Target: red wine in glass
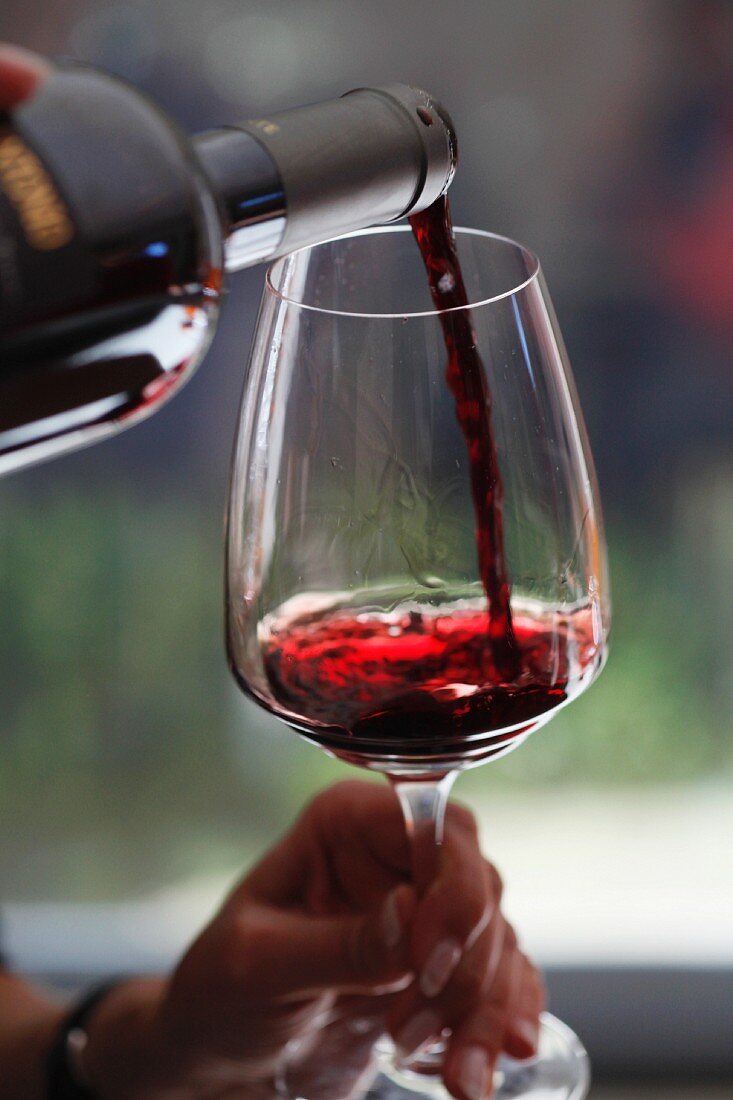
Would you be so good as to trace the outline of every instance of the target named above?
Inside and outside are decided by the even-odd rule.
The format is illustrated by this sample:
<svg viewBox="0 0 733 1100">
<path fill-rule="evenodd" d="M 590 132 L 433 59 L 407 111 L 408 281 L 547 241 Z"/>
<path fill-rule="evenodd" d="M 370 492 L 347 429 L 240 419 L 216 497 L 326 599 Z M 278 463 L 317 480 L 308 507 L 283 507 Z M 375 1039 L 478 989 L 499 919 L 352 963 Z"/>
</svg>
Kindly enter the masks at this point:
<svg viewBox="0 0 733 1100">
<path fill-rule="evenodd" d="M 514 611 L 513 634 L 523 667 L 513 681 L 507 682 L 502 671 L 492 664 L 491 618 L 478 600 L 468 605 L 449 605 L 433 614 L 402 608 L 390 614 L 353 614 L 348 611 L 313 610 L 267 618 L 262 637 L 264 661 L 275 711 L 285 717 L 294 716 L 311 739 L 350 759 L 349 742 L 374 756 L 434 756 L 445 761 L 460 743 L 476 761 L 506 750 L 580 690 L 599 657 L 587 608 L 566 616 L 540 617 Z"/>
</svg>

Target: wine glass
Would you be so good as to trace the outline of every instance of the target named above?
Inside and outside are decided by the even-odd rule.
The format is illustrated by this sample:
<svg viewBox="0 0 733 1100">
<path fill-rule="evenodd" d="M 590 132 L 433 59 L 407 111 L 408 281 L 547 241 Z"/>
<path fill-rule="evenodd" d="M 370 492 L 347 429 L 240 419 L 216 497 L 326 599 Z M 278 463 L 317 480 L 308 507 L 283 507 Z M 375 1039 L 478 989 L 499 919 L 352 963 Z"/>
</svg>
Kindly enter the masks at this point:
<svg viewBox="0 0 733 1100">
<path fill-rule="evenodd" d="M 407 226 L 354 233 L 282 258 L 268 272 L 245 388 L 233 465 L 227 544 L 227 634 L 230 665 L 243 691 L 306 738 L 339 759 L 385 774 L 396 789 L 412 844 L 414 875 L 419 890 L 430 880 L 451 782 L 459 771 L 510 752 L 590 684 L 605 660 L 609 615 L 604 538 L 592 463 L 562 340 L 536 257 L 515 242 L 486 232 L 458 228 L 455 237 L 469 304 L 461 314 L 434 309 L 419 251 Z M 446 375 L 446 325 L 467 320 L 484 376 L 480 429 L 492 437 L 501 477 L 492 487 L 517 660 L 510 670 L 496 658 L 492 641 L 496 618 L 477 551 L 476 468 Z M 495 1083 L 499 1096 L 581 1100 L 588 1088 L 588 1063 L 581 1044 L 562 1024 L 545 1016 L 537 1058 L 527 1063 L 500 1060 Z M 431 1096 L 447 1096 L 436 1073 L 441 1051 L 436 1048 L 406 1066 L 388 1069 L 393 1088 Z"/>
</svg>

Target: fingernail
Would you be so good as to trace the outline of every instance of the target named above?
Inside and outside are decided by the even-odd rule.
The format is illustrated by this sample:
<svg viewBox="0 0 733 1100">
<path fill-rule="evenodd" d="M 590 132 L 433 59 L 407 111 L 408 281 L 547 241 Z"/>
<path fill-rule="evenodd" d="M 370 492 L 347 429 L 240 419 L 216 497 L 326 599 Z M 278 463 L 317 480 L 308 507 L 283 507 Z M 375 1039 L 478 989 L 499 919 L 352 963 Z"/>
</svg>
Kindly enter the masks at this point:
<svg viewBox="0 0 733 1100">
<path fill-rule="evenodd" d="M 462 956 L 462 946 L 455 938 L 447 938 L 436 945 L 423 968 L 420 978 L 420 988 L 424 996 L 430 998 L 435 996 L 444 988 Z"/>
<path fill-rule="evenodd" d="M 400 1058 L 405 1059 L 412 1055 L 430 1039 L 439 1035 L 442 1029 L 440 1020 L 436 1013 L 426 1009 L 420 1012 L 409 1020 L 398 1033 L 396 1043 Z"/>
<path fill-rule="evenodd" d="M 475 1046 L 467 1048 L 461 1055 L 458 1072 L 458 1083 L 465 1096 L 470 1100 L 482 1100 L 487 1095 L 489 1088 L 490 1062 L 487 1052 L 482 1047 Z"/>
<path fill-rule="evenodd" d="M 511 1030 L 518 1038 L 525 1042 L 532 1052 L 536 1052 L 538 1044 L 539 1032 L 538 1025 L 529 1020 L 523 1019 L 515 1019 L 512 1023 Z"/>
<path fill-rule="evenodd" d="M 383 905 L 380 917 L 381 931 L 383 940 L 387 947 L 391 949 L 397 946 L 402 936 L 402 928 L 394 891 L 388 895 Z"/>
</svg>

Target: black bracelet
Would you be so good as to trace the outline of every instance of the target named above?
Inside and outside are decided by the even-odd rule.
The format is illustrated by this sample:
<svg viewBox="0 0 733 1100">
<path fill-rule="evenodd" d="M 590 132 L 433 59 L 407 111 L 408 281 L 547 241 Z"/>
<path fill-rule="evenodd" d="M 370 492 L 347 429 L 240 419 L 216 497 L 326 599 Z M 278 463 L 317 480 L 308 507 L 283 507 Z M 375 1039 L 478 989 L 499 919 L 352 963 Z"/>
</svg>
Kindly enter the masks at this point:
<svg viewBox="0 0 733 1100">
<path fill-rule="evenodd" d="M 99 1003 L 119 982 L 108 981 L 95 987 L 81 999 L 65 1019 L 58 1031 L 46 1059 L 45 1068 L 46 1096 L 47 1100 L 95 1100 L 94 1094 L 78 1080 L 69 1057 L 69 1045 L 76 1037 L 74 1033 L 80 1033 L 80 1038 L 84 1038 L 85 1026 L 91 1013 Z"/>
</svg>

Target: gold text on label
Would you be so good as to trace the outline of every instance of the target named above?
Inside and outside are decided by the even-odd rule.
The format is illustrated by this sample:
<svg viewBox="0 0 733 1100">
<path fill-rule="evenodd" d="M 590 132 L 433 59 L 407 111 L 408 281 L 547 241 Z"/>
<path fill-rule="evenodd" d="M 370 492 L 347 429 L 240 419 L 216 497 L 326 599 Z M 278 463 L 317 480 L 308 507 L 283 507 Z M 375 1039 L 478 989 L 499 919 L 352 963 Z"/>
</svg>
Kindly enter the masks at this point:
<svg viewBox="0 0 733 1100">
<path fill-rule="evenodd" d="M 17 135 L 8 135 L 0 140 L 0 187 L 15 208 L 29 244 L 39 250 L 48 251 L 63 247 L 73 238 L 74 228 L 65 205 L 58 193 L 50 176 L 35 153 Z"/>
<path fill-rule="evenodd" d="M 280 128 L 277 124 L 266 119 L 252 119 L 254 120 L 249 120 L 250 124 L 269 136 L 271 136 L 279 132 Z"/>
</svg>

